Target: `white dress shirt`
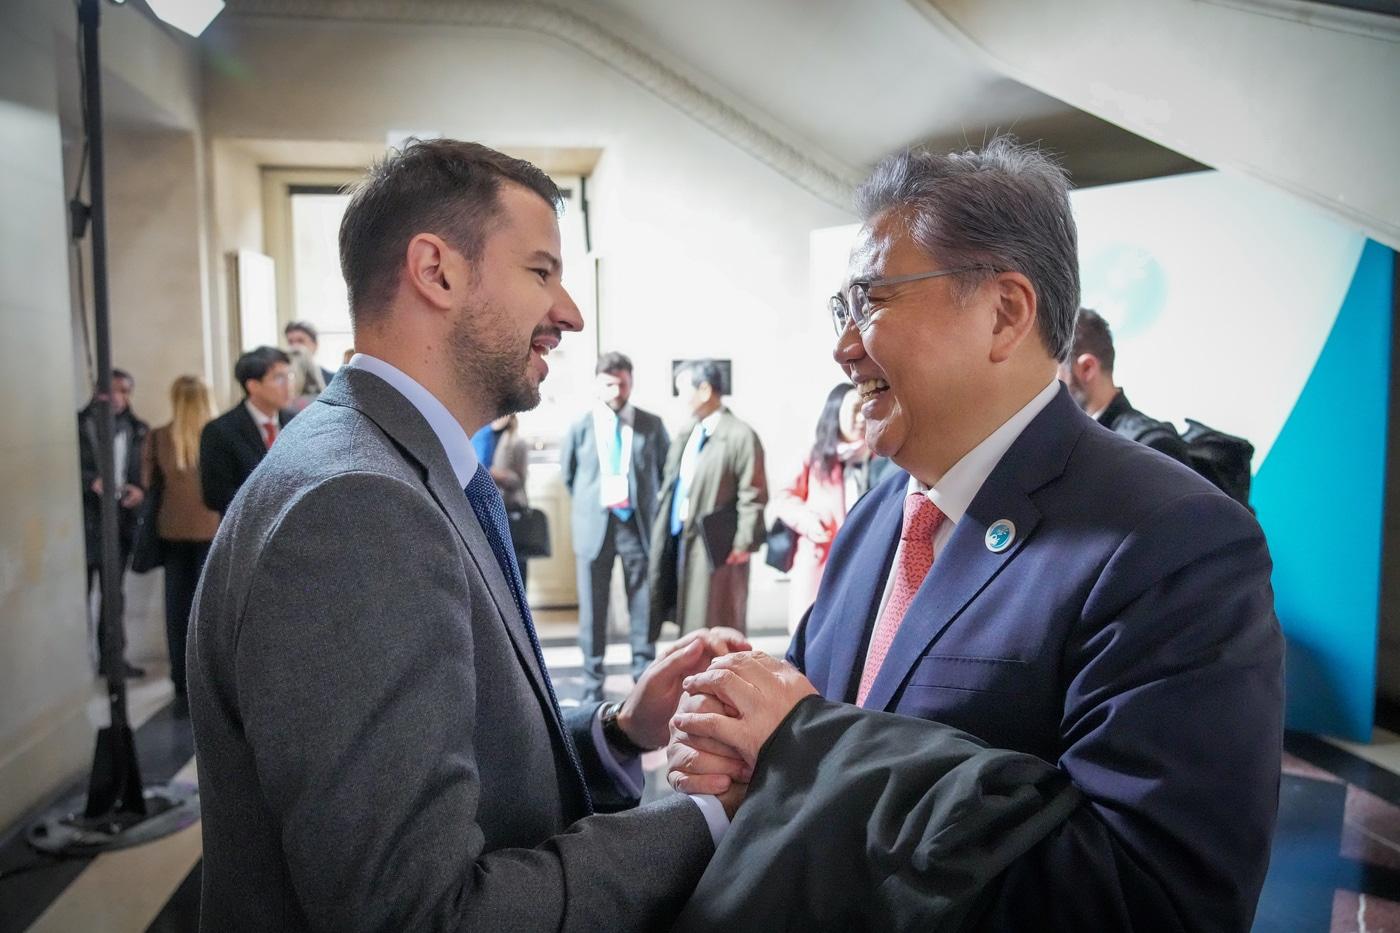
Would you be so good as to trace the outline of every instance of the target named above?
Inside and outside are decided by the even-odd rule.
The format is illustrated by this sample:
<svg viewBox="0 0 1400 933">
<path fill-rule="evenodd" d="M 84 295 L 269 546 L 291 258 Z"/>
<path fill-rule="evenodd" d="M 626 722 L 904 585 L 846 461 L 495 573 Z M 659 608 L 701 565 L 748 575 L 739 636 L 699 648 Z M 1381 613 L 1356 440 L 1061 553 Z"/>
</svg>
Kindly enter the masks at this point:
<svg viewBox="0 0 1400 933">
<path fill-rule="evenodd" d="M 630 505 L 629 494 L 629 482 L 634 432 L 635 410 L 629 401 L 618 413 L 602 403 L 594 407 L 593 416 L 600 479 L 599 486 L 600 506 L 605 509 Z M 612 440 L 616 435 L 619 420 L 621 424 L 621 447 L 619 480 L 611 481 L 607 478 L 612 476 Z"/>
<path fill-rule="evenodd" d="M 280 433 L 281 427 L 279 419 L 276 415 L 270 416 L 266 415 L 249 400 L 245 400 L 245 408 L 254 421 L 261 439 L 266 445 L 266 425 L 272 425 L 274 441 Z"/>
<path fill-rule="evenodd" d="M 389 363 L 367 354 L 356 353 L 346 366 L 368 372 L 380 378 L 402 394 L 422 415 L 443 447 L 460 488 L 465 489 L 478 469 L 479 461 L 465 429 L 440 400 L 414 379 Z M 600 759 L 620 790 L 640 797 L 644 781 L 640 760 L 637 756 L 619 757 L 603 736 L 600 707 L 592 722 L 592 738 Z M 728 827 L 728 820 L 718 799 L 693 797 L 705 818 L 716 848 Z"/>
<path fill-rule="evenodd" d="M 1060 387 L 1059 379 L 1055 379 L 1030 401 L 950 468 L 934 487 L 930 488 L 911 475 L 906 494 L 924 493 L 945 515 L 934 537 L 933 544 L 935 561 L 987 479 L 1010 447 L 1032 421 L 1054 398 Z M 892 594 L 895 576 L 892 572 L 887 579 L 876 620 L 880 619 Z M 901 539 L 892 566 L 897 566 L 902 555 L 903 543 Z"/>
<path fill-rule="evenodd" d="M 700 451 L 701 440 L 712 436 L 725 409 L 721 407 L 697 423 L 689 435 L 679 466 L 677 488 L 684 491 L 686 495 L 679 506 L 681 520 L 688 523 L 690 519 L 689 508 L 689 494 Z"/>
</svg>

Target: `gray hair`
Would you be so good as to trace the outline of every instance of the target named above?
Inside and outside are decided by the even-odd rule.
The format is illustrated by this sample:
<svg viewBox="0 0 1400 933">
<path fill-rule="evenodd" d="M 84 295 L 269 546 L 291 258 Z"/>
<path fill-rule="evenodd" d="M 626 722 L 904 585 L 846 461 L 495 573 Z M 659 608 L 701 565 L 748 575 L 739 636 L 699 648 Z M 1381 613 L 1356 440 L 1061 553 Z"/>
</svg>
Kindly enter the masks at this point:
<svg viewBox="0 0 1400 933">
<path fill-rule="evenodd" d="M 1040 336 L 1054 359 L 1063 361 L 1071 347 L 1080 293 L 1076 227 L 1068 200 L 1069 181 L 1065 170 L 1036 148 L 1021 145 L 1009 136 L 998 136 L 980 149 L 943 155 L 915 149 L 884 158 L 857 192 L 857 210 L 866 224 L 892 210 L 902 215 L 915 242 L 936 261 L 951 266 L 975 265 L 985 267 L 957 277 L 964 297 L 993 271 L 1016 271 L 1026 276 L 1035 288 Z"/>
</svg>

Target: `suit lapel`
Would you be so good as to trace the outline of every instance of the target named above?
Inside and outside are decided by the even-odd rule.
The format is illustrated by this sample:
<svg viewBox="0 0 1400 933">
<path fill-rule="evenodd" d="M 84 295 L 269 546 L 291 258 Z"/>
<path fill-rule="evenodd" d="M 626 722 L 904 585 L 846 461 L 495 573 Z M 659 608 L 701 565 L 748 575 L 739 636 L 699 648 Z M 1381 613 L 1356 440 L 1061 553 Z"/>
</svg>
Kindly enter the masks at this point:
<svg viewBox="0 0 1400 933">
<path fill-rule="evenodd" d="M 362 370 L 347 367 L 333 385 L 319 396 L 317 401 L 355 408 L 371 419 L 423 468 L 428 490 L 450 520 L 487 585 L 499 615 L 543 708 L 554 718 L 547 688 L 525 625 L 499 562 L 462 489 L 457 487 L 457 477 L 436 435 L 416 408 L 398 392 L 378 377 Z"/>
<path fill-rule="evenodd" d="M 911 604 L 867 697 L 866 707 L 884 710 L 914 667 L 954 620 L 998 572 L 1020 552 L 1039 521 L 1039 512 L 1024 494 L 998 497 L 998 514 L 988 520 L 970 508 L 949 538 Z M 1000 519 L 1009 519 L 1016 526 L 1016 537 L 1009 549 L 995 554 L 985 546 L 984 536 L 989 525 Z"/>
<path fill-rule="evenodd" d="M 1085 428 L 1092 423 L 1077 407 L 1063 387 L 1018 437 L 988 477 L 939 555 L 909 608 L 867 698 L 867 708 L 887 709 L 917 664 L 998 573 L 1015 559 L 1030 542 L 1042 516 L 1030 495 L 1063 473 L 1071 451 Z M 1001 553 L 993 553 L 984 540 L 988 527 L 1001 520 L 1010 520 L 1016 528 L 1013 543 Z"/>
<path fill-rule="evenodd" d="M 907 488 L 907 474 L 904 482 L 892 485 L 870 522 L 870 531 L 862 538 L 871 542 L 855 552 L 848 576 L 851 580 L 837 601 L 840 606 L 864 606 L 869 608 L 861 619 L 847 618 L 840 623 L 844 629 L 835 640 L 829 687 L 825 695 L 854 702 L 861 666 L 856 662 L 868 640 L 899 539 L 902 524 L 903 502 Z"/>
<path fill-rule="evenodd" d="M 259 459 L 266 454 L 267 446 L 254 420 L 247 410 L 245 401 L 236 407 L 236 422 L 239 434 L 249 449 Z"/>
</svg>

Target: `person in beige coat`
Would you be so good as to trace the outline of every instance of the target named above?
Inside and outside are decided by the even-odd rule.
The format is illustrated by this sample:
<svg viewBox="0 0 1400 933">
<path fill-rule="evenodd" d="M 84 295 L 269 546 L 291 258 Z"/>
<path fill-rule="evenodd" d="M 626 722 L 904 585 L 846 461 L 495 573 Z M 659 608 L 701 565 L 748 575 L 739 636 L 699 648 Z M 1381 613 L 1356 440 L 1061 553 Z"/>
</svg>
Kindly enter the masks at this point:
<svg viewBox="0 0 1400 933">
<path fill-rule="evenodd" d="M 721 369 L 712 360 L 694 362 L 676 375 L 676 391 L 687 402 L 693 419 L 678 433 L 669 450 L 649 551 L 650 627 L 653 641 L 658 637 L 663 622 L 674 621 L 683 633 L 704 627 L 727 626 L 745 632 L 750 556 L 764 544 L 764 507 L 768 499 L 762 444 L 753 429 L 730 412 L 722 403 L 724 384 Z M 702 530 L 708 519 L 720 528 L 730 524 L 726 512 L 733 510 L 733 538 L 722 564 L 711 559 Z"/>
</svg>

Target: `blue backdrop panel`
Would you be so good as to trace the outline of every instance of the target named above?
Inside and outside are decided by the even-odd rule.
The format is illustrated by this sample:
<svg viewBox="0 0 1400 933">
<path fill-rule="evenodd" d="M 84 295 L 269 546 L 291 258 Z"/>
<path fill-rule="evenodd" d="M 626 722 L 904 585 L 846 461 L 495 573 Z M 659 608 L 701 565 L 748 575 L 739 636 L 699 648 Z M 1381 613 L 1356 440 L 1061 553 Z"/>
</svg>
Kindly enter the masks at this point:
<svg viewBox="0 0 1400 933">
<path fill-rule="evenodd" d="M 1275 443 L 1255 474 L 1252 499 L 1273 555 L 1277 613 L 1288 640 L 1287 677 L 1287 724 L 1292 728 L 1369 741 L 1373 722 L 1379 606 L 1394 253 L 1370 240 L 1363 249 L 1346 296 L 1321 353 Z"/>
</svg>

